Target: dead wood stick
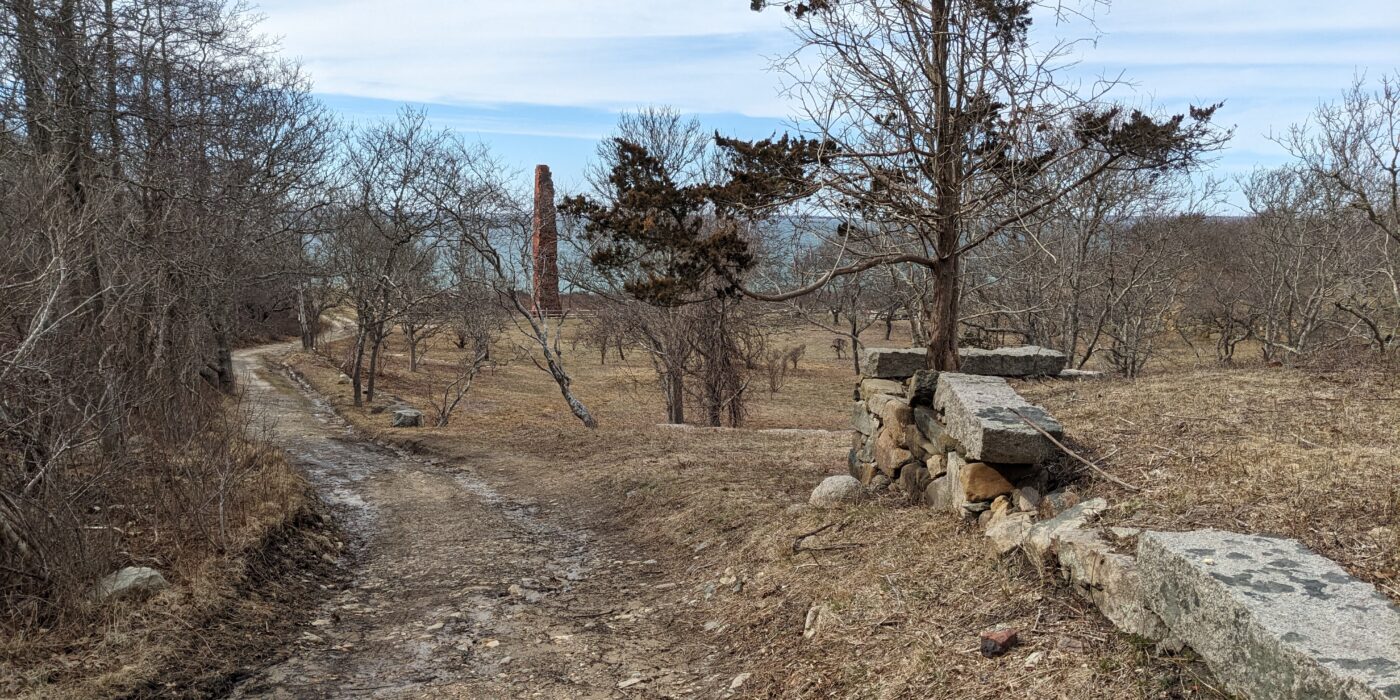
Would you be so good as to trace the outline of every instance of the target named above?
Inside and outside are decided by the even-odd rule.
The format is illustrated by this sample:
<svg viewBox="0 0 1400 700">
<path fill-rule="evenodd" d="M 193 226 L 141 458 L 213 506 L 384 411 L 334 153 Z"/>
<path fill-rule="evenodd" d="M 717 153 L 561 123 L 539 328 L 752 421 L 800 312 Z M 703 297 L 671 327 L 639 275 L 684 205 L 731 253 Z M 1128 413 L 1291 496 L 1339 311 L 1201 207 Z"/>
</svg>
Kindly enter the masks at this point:
<svg viewBox="0 0 1400 700">
<path fill-rule="evenodd" d="M 795 553 L 802 551 L 801 543 L 808 538 L 816 535 L 838 525 L 844 525 L 844 523 L 829 523 L 814 530 L 796 536 L 792 544 L 792 551 Z"/>
<path fill-rule="evenodd" d="M 1075 452 L 1053 436 L 1015 409 L 1011 407 L 1010 411 L 1028 425 L 1045 437 L 1066 454 L 1084 464 L 1101 476 L 1132 491 L 1142 491 L 1141 487 L 1135 486 L 1110 474 L 1093 462 Z"/>
</svg>

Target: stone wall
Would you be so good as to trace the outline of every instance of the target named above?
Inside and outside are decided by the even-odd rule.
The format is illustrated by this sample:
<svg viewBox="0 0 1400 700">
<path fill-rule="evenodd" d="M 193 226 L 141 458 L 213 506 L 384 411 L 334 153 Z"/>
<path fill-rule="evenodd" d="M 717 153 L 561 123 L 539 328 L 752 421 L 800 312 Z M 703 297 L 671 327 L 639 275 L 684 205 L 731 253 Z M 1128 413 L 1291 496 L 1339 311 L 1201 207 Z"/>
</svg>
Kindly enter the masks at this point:
<svg viewBox="0 0 1400 700">
<path fill-rule="evenodd" d="M 1025 401 L 1003 377 L 1054 376 L 1069 380 L 1092 378 L 1096 374 L 1064 369 L 1065 357 L 1058 352 L 1031 346 L 962 352 L 960 373 L 928 371 L 922 349 L 865 349 L 852 410 L 853 442 L 848 458 L 851 477 L 831 477 L 850 484 L 838 494 L 832 482 L 814 505 L 858 501 L 860 491 L 896 491 L 912 502 L 977 522 L 999 556 L 1021 552 L 1043 571 L 1055 571 L 1119 629 L 1171 649 L 1191 646 L 1232 692 L 1253 699 L 1400 699 L 1400 611 L 1382 594 L 1296 541 L 1215 531 L 1173 533 L 1098 527 L 1097 519 L 1110 505 L 1101 497 L 1080 502 L 1071 491 L 1050 491 L 1046 463 L 1057 456 L 1063 428 L 1048 412 Z"/>
<path fill-rule="evenodd" d="M 964 365 L 987 374 L 937 372 L 925 369 L 925 352 L 921 349 L 867 349 L 861 356 L 862 371 L 853 406 L 853 445 L 848 457 L 851 475 L 873 489 L 894 488 L 914 502 L 990 523 L 1011 516 L 1019 522 L 1030 518 L 1013 514 L 1038 511 L 1048 482 L 1044 464 L 1056 451 L 1046 434 L 1058 437 L 1064 432 L 1058 422 L 1041 408 L 1027 403 L 1003 377 L 1057 375 L 1065 366 L 1063 354 L 1042 348 L 1028 347 L 997 350 L 963 350 Z"/>
</svg>

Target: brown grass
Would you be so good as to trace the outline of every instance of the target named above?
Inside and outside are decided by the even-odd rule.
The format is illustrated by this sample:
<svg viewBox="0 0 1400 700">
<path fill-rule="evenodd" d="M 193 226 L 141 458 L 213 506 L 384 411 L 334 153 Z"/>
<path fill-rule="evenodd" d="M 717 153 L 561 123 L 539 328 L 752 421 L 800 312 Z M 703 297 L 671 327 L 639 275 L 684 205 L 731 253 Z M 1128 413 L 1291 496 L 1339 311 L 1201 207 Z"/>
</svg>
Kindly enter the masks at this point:
<svg viewBox="0 0 1400 700">
<path fill-rule="evenodd" d="M 1110 379 L 1078 383 L 1025 382 L 1021 392 L 1060 418 L 1071 438 L 1101 460 L 1110 473 L 1142 489 L 1136 493 L 1102 480 L 1091 480 L 1087 492 L 1106 496 L 1115 507 L 1105 518 L 1111 523 L 1174 530 L 1208 527 L 1294 537 L 1400 601 L 1400 379 L 1391 366 L 1349 365 L 1339 369 L 1264 367 L 1165 369 L 1135 381 Z"/>
<path fill-rule="evenodd" d="M 789 343 L 808 343 L 802 368 L 778 394 L 758 393 L 747 430 L 677 429 L 655 425 L 665 415 L 644 358 L 599 367 L 596 353 L 581 346 L 569 359 L 577 393 L 599 417 L 600 429 L 588 432 L 570 415 L 548 377 L 522 358 L 482 376 L 449 428 L 388 429 L 389 416 L 349 407 L 349 390 L 330 361 L 302 354 L 290 361 L 351 420 L 368 433 L 467 461 L 506 490 L 543 503 L 565 503 L 595 531 L 635 547 L 639 558 L 658 558 L 685 612 L 672 623 L 706 644 L 730 671 L 754 674 L 739 694 L 748 697 L 973 698 L 1151 698 L 1218 697 L 1197 680 L 1198 666 L 1183 660 L 1157 658 L 1114 630 L 1085 603 L 1015 559 L 998 560 L 987 553 L 983 536 L 951 517 L 904 505 L 894 497 L 843 510 L 819 511 L 801 505 L 820 478 L 845 471 L 852 372 L 849 360 L 836 360 L 825 334 L 793 330 Z M 446 372 L 455 350 L 439 342 L 419 375 L 408 373 L 405 360 L 394 359 L 384 381 L 385 392 L 426 408 L 422 392 Z M 999 623 L 1020 627 L 1024 643 L 1005 658 L 987 660 L 976 652 L 978 632 Z M 803 638 L 804 619 L 815 604 L 829 610 L 816 637 Z M 804 551 L 793 552 L 794 538 L 827 525 L 831 527 L 803 542 Z M 1047 652 L 1034 669 L 1024 667 L 1028 655 Z M 799 428 L 813 432 L 763 432 L 760 428 Z M 908 344 L 907 331 L 890 344 Z"/>
<path fill-rule="evenodd" d="M 78 698 L 139 696 L 196 697 L 220 690 L 239 666 L 272 651 L 256 636 L 295 622 L 299 598 L 309 596 L 313 576 L 330 572 L 307 541 L 328 542 L 319 532 L 326 530 L 306 482 L 275 447 L 242 437 L 241 420 L 224 431 L 187 442 L 182 451 L 142 450 L 142 461 L 104 479 L 101 496 L 114 513 L 110 532 L 121 532 L 89 544 L 113 549 L 103 554 L 104 567 L 116 565 L 154 566 L 172 585 L 148 600 L 100 604 L 87 600 L 86 588 L 60 592 L 48 603 L 6 621 L 0 645 L 0 696 L 24 698 Z M 232 485 L 222 501 L 209 489 L 221 476 Z M 304 569 L 303 579 L 287 585 L 285 573 L 292 568 Z"/>
</svg>

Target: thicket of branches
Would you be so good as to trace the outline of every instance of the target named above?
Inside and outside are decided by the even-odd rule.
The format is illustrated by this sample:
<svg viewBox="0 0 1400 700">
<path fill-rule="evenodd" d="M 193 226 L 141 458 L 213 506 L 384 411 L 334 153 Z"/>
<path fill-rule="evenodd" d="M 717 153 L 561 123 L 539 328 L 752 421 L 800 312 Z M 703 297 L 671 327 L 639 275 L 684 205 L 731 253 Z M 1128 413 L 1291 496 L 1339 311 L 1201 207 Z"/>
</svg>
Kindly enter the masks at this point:
<svg viewBox="0 0 1400 700">
<path fill-rule="evenodd" d="M 194 549 L 225 546 L 257 492 L 252 480 L 261 459 L 217 398 L 235 385 L 232 349 L 248 338 L 295 329 L 292 274 L 323 189 L 320 164 L 328 152 L 330 127 L 299 69 L 276 58 L 243 11 L 217 2 L 128 0 L 41 2 L 15 0 L 0 7 L 0 69 L 3 73 L 0 149 L 0 408 L 0 597 L 36 617 L 51 616 L 93 580 L 123 562 L 168 563 L 182 545 L 148 551 L 146 532 L 191 539 Z"/>
</svg>

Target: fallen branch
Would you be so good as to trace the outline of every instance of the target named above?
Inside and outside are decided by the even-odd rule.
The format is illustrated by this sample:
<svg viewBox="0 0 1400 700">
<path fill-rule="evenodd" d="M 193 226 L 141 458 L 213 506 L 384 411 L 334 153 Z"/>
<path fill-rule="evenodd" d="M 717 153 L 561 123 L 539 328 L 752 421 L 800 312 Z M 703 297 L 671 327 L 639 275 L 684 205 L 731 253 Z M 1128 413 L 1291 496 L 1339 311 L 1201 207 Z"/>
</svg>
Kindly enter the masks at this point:
<svg viewBox="0 0 1400 700">
<path fill-rule="evenodd" d="M 819 534 L 831 528 L 843 525 L 845 523 L 829 523 L 814 530 L 796 536 L 792 544 L 792 551 L 795 553 L 802 551 L 801 545 L 804 540 Z"/>
<path fill-rule="evenodd" d="M 1012 407 L 1010 411 L 1028 425 L 1045 437 L 1066 454 L 1084 464 L 1101 476 L 1132 491 L 1142 491 L 1141 487 L 1135 486 L 1110 474 L 1093 462 L 1075 452 L 1031 420 Z"/>
</svg>

